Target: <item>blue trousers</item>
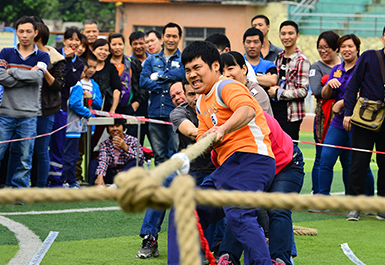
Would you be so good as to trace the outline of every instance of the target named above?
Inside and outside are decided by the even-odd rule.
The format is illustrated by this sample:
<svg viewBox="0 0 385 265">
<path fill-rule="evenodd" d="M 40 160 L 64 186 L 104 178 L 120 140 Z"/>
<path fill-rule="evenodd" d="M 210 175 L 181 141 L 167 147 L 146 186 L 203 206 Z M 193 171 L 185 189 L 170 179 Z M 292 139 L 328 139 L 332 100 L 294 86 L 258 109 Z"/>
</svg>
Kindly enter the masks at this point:
<svg viewBox="0 0 385 265">
<path fill-rule="evenodd" d="M 319 172 L 320 162 L 322 150 L 322 146 L 316 145 L 315 148 L 316 153 L 315 154 L 315 158 L 312 170 L 312 188 L 313 194 L 318 194 L 319 192 Z M 319 143 L 318 137 L 316 135 L 316 117 L 315 115 L 314 122 L 314 126 L 313 131 L 315 143 Z"/>
<path fill-rule="evenodd" d="M 295 249 L 293 229 L 292 226 L 291 211 L 288 209 L 270 209 L 267 211 L 269 218 L 269 247 L 271 258 L 274 259 L 280 258 L 287 264 L 291 264 L 290 258 L 293 248 Z M 303 155 L 298 146 L 294 144 L 293 153 L 293 160 L 275 176 L 268 192 L 299 193 L 301 191 L 305 174 L 304 169 Z M 230 231 L 226 231 L 225 236 L 220 248 L 220 254 L 229 253 L 233 261 L 238 264 L 243 250 L 242 246 Z"/>
<path fill-rule="evenodd" d="M 140 236 L 143 237 L 146 235 L 150 234 L 154 236 L 156 238 L 158 238 L 158 233 L 160 232 L 161 228 L 165 215 L 166 210 L 162 210 L 149 208 L 146 211 L 143 221 L 140 233 Z M 200 185 L 209 175 L 208 173 L 200 172 L 196 171 L 194 172 L 189 172 L 190 175 L 195 177 L 197 185 Z M 166 178 L 163 183 L 163 186 L 168 187 L 170 186 L 173 179 L 176 175 L 177 174 L 173 174 Z"/>
<path fill-rule="evenodd" d="M 63 156 L 64 146 L 66 139 L 66 130 L 65 128 L 51 135 L 50 146 L 50 166 L 48 178 L 50 183 L 49 184 L 50 187 L 55 187 L 60 186 L 63 184 L 61 180 L 62 173 L 63 167 Z M 54 122 L 53 131 L 67 124 L 67 112 L 62 111 L 55 113 L 55 118 Z"/>
<path fill-rule="evenodd" d="M 352 151 L 351 150 L 339 149 L 325 146 L 322 150 L 319 173 L 319 193 L 329 195 L 330 193 L 333 177 L 333 169 L 338 157 L 339 157 L 343 170 L 343 180 L 345 188 L 345 193 L 347 193 L 348 185 L 348 180 L 350 172 Z M 341 146 L 352 147 L 352 131 L 348 132 L 331 125 L 327 133 L 325 140 L 325 144 L 336 145 Z M 366 171 L 366 196 L 374 196 L 374 178 L 370 168 L 369 166 Z"/>
<path fill-rule="evenodd" d="M 263 191 L 268 190 L 272 182 L 275 172 L 275 161 L 273 158 L 257 154 L 235 152 L 215 171 L 210 175 L 212 179 L 204 182 L 200 187 L 204 189 L 211 188 L 215 188 L 219 190 Z M 227 223 L 237 240 L 241 243 L 242 247 L 245 251 L 245 264 L 265 264 L 271 265 L 271 260 L 270 255 L 263 231 L 257 220 L 257 213 L 258 209 L 254 208 L 234 207 L 223 207 L 223 211 L 219 208 L 200 206 L 197 209 L 203 230 L 211 223 L 216 222 L 222 218 L 224 213 L 227 219 Z M 179 264 L 179 255 L 175 237 L 173 242 L 169 240 L 168 250 L 169 248 L 168 263 L 170 265 Z"/>
<path fill-rule="evenodd" d="M 64 147 L 63 160 L 63 171 L 60 180 L 62 184 L 66 182 L 70 185 L 75 184 L 76 182 L 75 172 L 76 168 L 76 163 L 80 156 L 79 157 L 79 152 L 78 148 L 79 144 L 79 138 L 66 138 Z"/>
<path fill-rule="evenodd" d="M 49 146 L 50 141 L 51 137 L 50 135 L 35 139 L 35 151 L 37 159 L 37 179 L 36 186 L 43 188 L 47 186 L 47 182 L 50 165 Z M 37 134 L 39 135 L 48 133 L 52 132 L 54 121 L 54 114 L 46 116 L 39 116 L 37 122 Z"/>
<path fill-rule="evenodd" d="M 155 165 L 157 165 L 165 161 L 170 158 L 173 154 L 177 152 L 178 145 L 179 141 L 178 139 L 178 135 L 173 131 L 172 126 L 168 125 L 159 124 L 153 123 L 149 123 L 149 133 L 151 141 L 151 146 L 154 153 Z M 165 120 L 169 122 L 169 119 Z"/>
</svg>

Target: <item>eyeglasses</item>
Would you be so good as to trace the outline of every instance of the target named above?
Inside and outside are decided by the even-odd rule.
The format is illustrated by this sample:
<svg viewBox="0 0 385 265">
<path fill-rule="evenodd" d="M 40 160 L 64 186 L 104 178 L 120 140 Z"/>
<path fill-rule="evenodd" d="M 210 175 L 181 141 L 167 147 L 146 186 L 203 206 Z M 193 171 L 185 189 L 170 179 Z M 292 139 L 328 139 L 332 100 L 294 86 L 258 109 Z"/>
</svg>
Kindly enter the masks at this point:
<svg viewBox="0 0 385 265">
<path fill-rule="evenodd" d="M 324 47 L 320 46 L 316 49 L 319 51 L 325 51 L 325 52 L 329 50 L 331 48 L 328 46 L 322 46 Z"/>
</svg>

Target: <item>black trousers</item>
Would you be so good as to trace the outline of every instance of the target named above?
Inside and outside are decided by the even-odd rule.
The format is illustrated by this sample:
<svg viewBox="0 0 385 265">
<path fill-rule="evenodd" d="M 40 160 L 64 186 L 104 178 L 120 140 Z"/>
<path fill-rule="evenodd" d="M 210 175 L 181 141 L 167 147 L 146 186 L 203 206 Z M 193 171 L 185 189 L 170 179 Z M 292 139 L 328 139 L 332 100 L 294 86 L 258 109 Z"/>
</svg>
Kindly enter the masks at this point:
<svg viewBox="0 0 385 265">
<path fill-rule="evenodd" d="M 352 151 L 351 168 L 348 183 L 348 195 L 361 195 L 365 194 L 366 173 L 370 162 L 372 153 L 356 151 Z M 354 126 L 353 130 L 352 143 L 353 148 L 358 148 L 372 150 L 375 144 L 377 151 L 385 152 L 385 124 L 383 124 L 379 132 L 375 132 L 362 128 L 358 126 Z M 380 154 L 376 154 L 378 169 L 378 177 L 377 184 L 378 196 L 385 196 L 385 155 Z"/>
</svg>

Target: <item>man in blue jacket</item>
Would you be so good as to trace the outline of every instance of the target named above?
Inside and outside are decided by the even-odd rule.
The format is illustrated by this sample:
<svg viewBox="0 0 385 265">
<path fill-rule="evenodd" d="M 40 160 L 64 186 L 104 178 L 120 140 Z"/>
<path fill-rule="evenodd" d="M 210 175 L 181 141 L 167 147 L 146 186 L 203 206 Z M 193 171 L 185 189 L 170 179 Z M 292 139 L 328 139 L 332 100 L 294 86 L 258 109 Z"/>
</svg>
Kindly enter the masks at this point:
<svg viewBox="0 0 385 265">
<path fill-rule="evenodd" d="M 155 119 L 166 121 L 170 121 L 169 117 L 170 113 L 174 108 L 169 92 L 170 83 L 182 80 L 185 74 L 184 68 L 181 62 L 181 53 L 177 47 L 181 39 L 182 31 L 179 25 L 169 22 L 163 29 L 164 48 L 159 53 L 149 56 L 145 62 L 140 77 L 140 86 L 150 91 L 150 96 L 149 117 Z M 170 125 L 150 123 L 149 126 L 151 145 L 154 152 L 155 162 L 156 165 L 165 161 L 174 153 L 177 151 L 178 143 L 178 137 Z"/>
</svg>

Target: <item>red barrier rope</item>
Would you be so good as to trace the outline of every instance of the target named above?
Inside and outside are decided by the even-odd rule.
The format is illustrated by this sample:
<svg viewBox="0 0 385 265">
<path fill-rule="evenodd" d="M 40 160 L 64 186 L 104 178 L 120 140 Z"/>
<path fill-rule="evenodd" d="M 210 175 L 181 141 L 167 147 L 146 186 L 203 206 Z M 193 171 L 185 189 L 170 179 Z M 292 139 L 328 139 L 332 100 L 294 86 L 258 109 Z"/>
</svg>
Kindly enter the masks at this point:
<svg viewBox="0 0 385 265">
<path fill-rule="evenodd" d="M 380 151 L 368 150 L 364 149 L 356 148 L 341 146 L 326 144 L 316 143 L 303 141 L 293 140 L 293 142 L 300 143 L 309 144 L 313 145 L 324 146 L 329 147 L 342 149 L 355 151 L 366 152 L 380 154 L 385 154 L 385 152 Z"/>
<path fill-rule="evenodd" d="M 65 128 L 71 124 L 76 122 L 80 120 L 81 119 L 77 119 L 53 131 L 49 133 L 39 135 L 32 137 L 16 139 L 8 140 L 4 141 L 0 141 L 0 144 L 14 142 L 28 140 L 35 139 L 51 135 Z"/>
</svg>

